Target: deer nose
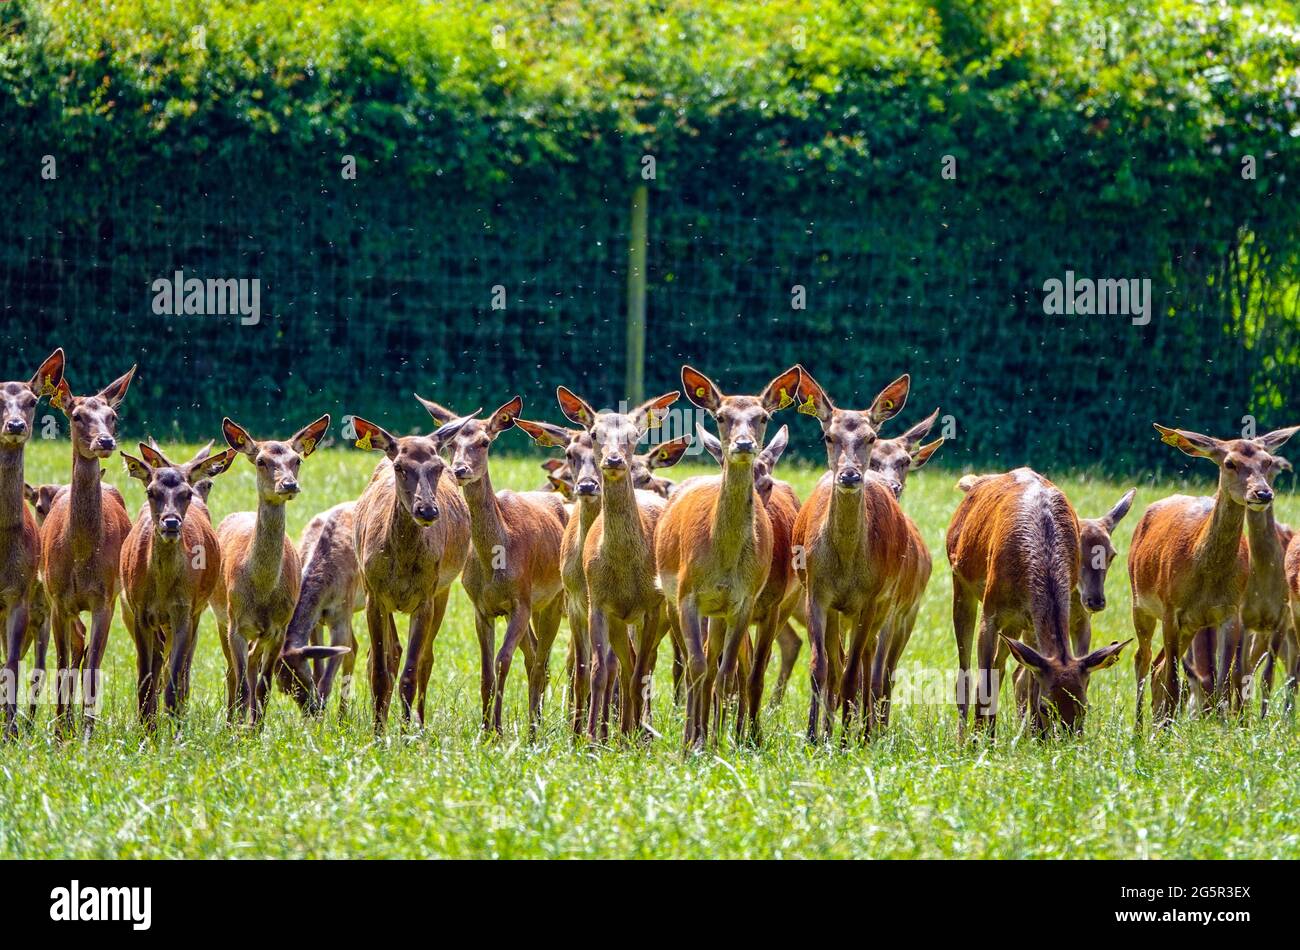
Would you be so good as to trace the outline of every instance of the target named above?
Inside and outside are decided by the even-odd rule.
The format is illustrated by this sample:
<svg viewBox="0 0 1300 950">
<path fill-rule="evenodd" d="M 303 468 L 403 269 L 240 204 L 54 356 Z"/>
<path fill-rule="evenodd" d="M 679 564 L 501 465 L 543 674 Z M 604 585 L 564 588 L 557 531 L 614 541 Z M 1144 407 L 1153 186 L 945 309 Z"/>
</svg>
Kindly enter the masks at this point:
<svg viewBox="0 0 1300 950">
<path fill-rule="evenodd" d="M 1098 612 L 1104 609 L 1106 604 L 1104 596 L 1091 595 L 1083 599 L 1085 608 L 1091 612 Z"/>
<path fill-rule="evenodd" d="M 432 524 L 439 516 L 439 510 L 435 504 L 431 502 L 417 503 L 412 510 L 416 521 L 424 525 Z"/>
<path fill-rule="evenodd" d="M 756 448 L 756 443 L 752 438 L 745 436 L 737 438 L 732 444 L 733 452 L 737 454 L 747 455 L 755 453 Z"/>
<path fill-rule="evenodd" d="M 890 479 L 888 483 L 890 489 L 896 498 L 901 497 L 901 493 L 903 489 L 902 483 L 894 479 Z"/>
<path fill-rule="evenodd" d="M 115 447 L 115 439 L 110 436 L 104 435 L 98 437 L 95 441 L 94 446 L 97 450 L 106 451 L 112 451 Z"/>
<path fill-rule="evenodd" d="M 1262 488 L 1254 490 L 1250 494 L 1250 500 L 1260 503 L 1270 503 L 1274 498 L 1274 492 L 1268 488 Z"/>
<path fill-rule="evenodd" d="M 599 484 L 595 479 L 585 478 L 579 480 L 575 486 L 576 493 L 580 495 L 589 496 L 593 496 L 597 494 L 599 489 Z"/>
<path fill-rule="evenodd" d="M 26 431 L 27 427 L 25 420 L 21 419 L 10 419 L 5 422 L 5 430 L 6 434 L 21 434 Z"/>
<path fill-rule="evenodd" d="M 620 470 L 624 468 L 626 463 L 621 454 L 616 453 L 612 453 L 605 456 L 602 462 L 602 467 L 608 469 L 613 469 Z"/>
<path fill-rule="evenodd" d="M 863 477 L 861 472 L 855 469 L 846 469 L 839 473 L 837 480 L 840 485 L 846 487 L 853 487 L 861 484 Z"/>
<path fill-rule="evenodd" d="M 163 536 L 170 537 L 176 537 L 181 533 L 182 522 L 179 516 L 173 515 L 164 515 L 160 520 L 160 529 Z"/>
<path fill-rule="evenodd" d="M 278 489 L 281 494 L 295 495 L 299 493 L 300 489 L 296 479 L 289 478 L 281 482 Z"/>
</svg>

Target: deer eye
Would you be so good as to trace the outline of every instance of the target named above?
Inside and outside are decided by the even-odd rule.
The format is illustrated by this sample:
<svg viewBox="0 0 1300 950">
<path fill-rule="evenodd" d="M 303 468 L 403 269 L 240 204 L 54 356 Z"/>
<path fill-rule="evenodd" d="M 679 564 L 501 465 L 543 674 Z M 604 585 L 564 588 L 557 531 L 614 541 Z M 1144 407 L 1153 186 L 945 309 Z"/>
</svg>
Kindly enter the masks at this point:
<svg viewBox="0 0 1300 950">
<path fill-rule="evenodd" d="M 1227 459 L 1224 463 L 1224 468 L 1231 470 L 1235 470 L 1237 466 L 1232 459 Z"/>
</svg>

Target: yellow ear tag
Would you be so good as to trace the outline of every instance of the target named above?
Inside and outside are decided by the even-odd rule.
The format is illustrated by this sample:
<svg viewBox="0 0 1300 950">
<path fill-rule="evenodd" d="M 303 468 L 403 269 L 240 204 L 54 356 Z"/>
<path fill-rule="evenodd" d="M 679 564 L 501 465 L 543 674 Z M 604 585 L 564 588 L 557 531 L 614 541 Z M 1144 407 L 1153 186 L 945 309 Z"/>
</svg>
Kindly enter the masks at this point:
<svg viewBox="0 0 1300 950">
<path fill-rule="evenodd" d="M 658 460 L 662 462 L 669 460 L 669 453 L 665 450 L 661 450 L 658 454 Z"/>
<path fill-rule="evenodd" d="M 695 391 L 696 396 L 700 398 L 706 398 L 706 388 L 702 386 L 698 386 Z"/>
<path fill-rule="evenodd" d="M 882 401 L 881 407 L 883 411 L 888 411 L 893 409 L 894 403 L 890 400 L 887 399 Z"/>
<path fill-rule="evenodd" d="M 813 396 L 810 394 L 803 403 L 799 405 L 797 412 L 808 415 L 817 416 L 818 414 Z"/>
<path fill-rule="evenodd" d="M 370 430 L 367 430 L 364 435 L 355 442 L 356 447 L 367 450 L 372 449 L 371 438 L 372 434 Z"/>
<path fill-rule="evenodd" d="M 50 403 L 54 408 L 63 409 L 63 397 L 62 390 L 58 388 L 49 386 L 49 377 L 46 377 L 45 389 L 42 394 L 50 396 Z"/>
<path fill-rule="evenodd" d="M 659 428 L 661 423 L 653 410 L 649 410 L 647 414 L 647 428 L 652 429 Z"/>
<path fill-rule="evenodd" d="M 309 438 L 303 440 L 303 454 L 306 455 L 311 454 L 316 444 L 315 440 Z"/>
<path fill-rule="evenodd" d="M 786 408 L 795 402 L 789 395 L 786 388 L 782 387 L 779 391 L 780 395 L 780 401 L 777 410 Z"/>
<path fill-rule="evenodd" d="M 1179 438 L 1176 432 L 1171 431 L 1162 434 L 1161 441 L 1167 444 L 1175 447 L 1179 447 Z"/>
</svg>

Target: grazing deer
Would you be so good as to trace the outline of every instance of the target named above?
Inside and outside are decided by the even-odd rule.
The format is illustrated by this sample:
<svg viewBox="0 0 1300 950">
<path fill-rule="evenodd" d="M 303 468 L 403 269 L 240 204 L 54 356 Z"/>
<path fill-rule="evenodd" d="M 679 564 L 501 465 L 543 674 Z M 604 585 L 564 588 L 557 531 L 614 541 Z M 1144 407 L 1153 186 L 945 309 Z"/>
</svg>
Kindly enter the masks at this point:
<svg viewBox="0 0 1300 950">
<path fill-rule="evenodd" d="M 851 636 L 837 690 L 842 703 L 845 738 L 859 709 L 864 713 L 863 738 L 867 738 L 879 720 L 884 689 L 870 665 L 878 648 L 881 631 L 892 618 L 898 617 L 898 630 L 910 633 L 917 602 L 930 574 L 930 557 L 885 479 L 868 476 L 870 457 L 878 426 L 902 410 L 911 384 L 907 374 L 885 387 L 865 412 L 837 408 L 806 369 L 801 368 L 798 384 L 799 412 L 815 416 L 823 428 L 829 470 L 800 510 L 794 532 L 797 570 L 805 589 L 812 687 L 807 737 L 811 743 L 830 733 L 835 698 L 830 677 L 839 657 L 841 629 Z M 881 661 L 880 676 L 889 664 Z M 841 622 L 827 621 L 835 613 Z"/>
<path fill-rule="evenodd" d="M 672 621 L 682 633 L 687 653 L 686 747 L 703 748 L 709 734 L 710 697 L 713 701 L 713 728 L 715 739 L 723 726 L 725 696 L 737 693 L 739 653 L 771 569 L 773 545 L 772 522 L 754 487 L 754 469 L 772 413 L 791 404 L 801 375 L 797 365 L 779 375 L 757 396 L 726 396 L 707 376 L 686 365 L 680 373 L 689 400 L 714 417 L 724 449 L 722 475 L 690 480 L 678 486 L 658 524 L 656 540 L 657 571 Z M 709 624 L 706 650 L 705 621 Z"/>
<path fill-rule="evenodd" d="M 466 423 L 465 419 L 446 418 L 432 436 L 396 437 L 370 421 L 354 417 L 358 446 L 383 452 L 387 459 L 379 464 L 355 508 L 355 549 L 366 597 L 366 619 L 371 641 L 371 672 L 375 732 L 383 731 L 399 666 L 403 722 L 409 722 L 413 712 L 422 725 L 425 721 L 425 699 L 432 666 L 432 648 L 444 617 L 452 584 L 465 567 L 470 541 L 470 513 L 458 490 L 444 474 L 447 465 L 441 453 Z M 409 639 L 404 666 L 393 614 L 409 614 Z"/>
<path fill-rule="evenodd" d="M 489 449 L 498 435 L 514 426 L 523 406 L 518 395 L 494 411 L 487 420 L 468 419 L 455 435 L 452 473 L 461 488 L 469 510 L 472 554 L 466 562 L 462 582 L 474 606 L 477 638 L 480 645 L 483 728 L 502 733 L 502 710 L 506 681 L 515 650 L 522 645 L 529 679 L 529 736 L 533 736 L 540 721 L 543 696 L 548 681 L 549 657 L 564 607 L 563 586 L 560 574 L 561 548 L 568 512 L 556 493 L 493 491 L 488 468 Z M 435 421 L 446 424 L 456 417 L 449 410 L 427 400 L 420 400 Z M 505 636 L 494 662 L 495 624 L 497 617 L 507 617 Z"/>
<path fill-rule="evenodd" d="M 4 706 L 6 734 L 13 735 L 17 730 L 19 662 L 29 639 L 29 629 L 39 629 L 29 618 L 37 591 L 40 539 L 35 519 L 24 503 L 24 451 L 33 429 L 36 408 L 41 396 L 56 394 L 63 378 L 64 356 L 62 349 L 56 349 L 41 365 L 30 381 L 14 381 L 0 384 L 0 566 L 0 621 L 3 625 L 5 642 Z M 45 668 L 42 647 L 39 669 Z"/>
<path fill-rule="evenodd" d="M 56 714 L 61 733 L 73 728 L 72 703 L 75 698 L 77 673 L 81 673 L 86 737 L 90 735 L 97 719 L 100 696 L 100 672 L 119 590 L 120 550 L 132 524 L 119 494 L 102 486 L 101 461 L 111 456 L 116 448 L 117 413 L 135 373 L 134 367 L 93 396 L 73 396 L 65 375 L 51 401 L 69 417 L 73 457 L 70 491 L 57 495 L 41 531 L 42 571 L 51 605 L 51 628 L 58 663 Z M 74 651 L 75 620 L 83 611 L 91 614 L 90 634 L 83 653 Z"/>
<path fill-rule="evenodd" d="M 1032 469 L 1021 468 L 1002 475 L 983 477 L 970 486 L 952 518 L 947 535 L 947 551 L 953 574 L 953 619 L 958 651 L 957 705 L 962 732 L 966 729 L 973 688 L 970 671 L 970 652 L 978 608 L 980 619 L 978 646 L 978 721 L 993 735 L 998 695 L 1008 655 L 1030 670 L 1034 679 L 1027 687 L 1027 710 L 1034 725 L 1042 732 L 1055 720 L 1076 733 L 1083 730 L 1090 676 L 1116 663 L 1126 643 L 1115 642 L 1076 658 L 1070 644 L 1071 605 L 1080 574 L 1080 536 L 1077 516 L 1063 492 Z"/>
<path fill-rule="evenodd" d="M 140 443 L 141 458 L 122 453 L 129 474 L 144 484 L 147 499 L 123 544 L 120 559 L 124 622 L 137 647 L 137 703 L 141 722 L 150 730 L 155 724 L 160 688 L 166 712 L 180 716 L 187 697 L 191 662 L 197 643 L 198 623 L 216 585 L 221 568 L 218 547 L 206 505 L 195 489 L 197 483 L 225 472 L 236 457 L 233 449 L 211 456 L 211 442 L 189 461 L 179 465 L 169 462 L 156 447 Z"/>
<path fill-rule="evenodd" d="M 258 441 L 230 418 L 223 419 L 223 434 L 230 448 L 245 456 L 255 468 L 258 497 L 257 512 L 236 512 L 223 519 L 216 532 L 222 566 L 211 598 L 227 666 L 227 709 L 230 722 L 260 727 L 276 665 L 281 659 L 287 628 L 300 593 L 300 557 L 285 530 L 285 505 L 299 493 L 299 472 L 302 461 L 314 452 L 331 423 L 328 413 L 297 432 L 288 441 Z M 301 647 L 299 652 L 310 658 L 343 652 L 343 648 Z"/>
<path fill-rule="evenodd" d="M 1300 427 L 1276 430 L 1254 439 L 1219 440 L 1198 433 L 1156 426 L 1163 441 L 1191 456 L 1210 459 L 1220 468 L 1218 489 L 1213 497 L 1197 498 L 1177 494 L 1149 505 L 1135 531 L 1128 561 L 1133 597 L 1133 620 L 1138 642 L 1134 665 L 1137 688 L 1135 727 L 1141 729 L 1143 693 L 1151 664 L 1150 645 L 1158 619 L 1162 626 L 1164 660 L 1152 688 L 1152 716 L 1159 725 L 1171 720 L 1182 698 L 1177 671 L 1197 631 L 1214 627 L 1221 643 L 1233 643 L 1250 571 L 1249 547 L 1242 531 L 1247 508 L 1263 511 L 1273 503 L 1272 478 L 1282 463 L 1274 454 Z M 1230 657 L 1222 673 L 1225 682 L 1233 677 L 1234 658 Z"/>
<path fill-rule="evenodd" d="M 28 629 L 20 659 L 25 659 L 29 645 L 34 645 L 28 708 L 28 719 L 34 720 L 38 701 L 45 679 L 51 620 L 49 599 L 43 578 L 38 573 L 28 617 Z M 42 528 L 55 499 L 60 494 L 68 491 L 69 485 L 54 484 L 30 485 L 24 483 L 24 494 L 34 511 L 38 535 Z M 84 624 L 79 618 L 73 618 L 73 656 L 80 657 L 85 648 L 86 632 Z M 115 487 L 109 486 L 108 490 L 125 507 L 125 501 Z"/>
<path fill-rule="evenodd" d="M 789 484 L 773 477 L 773 470 L 788 444 L 788 426 L 782 425 L 754 462 L 754 488 L 768 515 L 773 535 L 772 559 L 767 581 L 755 605 L 756 633 L 752 656 L 748 659 L 747 690 L 742 697 L 742 708 L 747 716 L 750 739 L 755 742 L 761 741 L 759 715 L 765 676 L 773 642 L 781 643 L 783 634 L 794 640 L 789 659 L 791 666 L 800 648 L 800 641 L 788 622 L 798 600 L 792 554 L 792 538 L 794 525 L 800 506 L 799 500 Z M 721 441 L 697 423 L 698 437 L 711 456 L 722 465 L 724 456 Z M 782 643 L 783 668 L 788 647 Z"/>
<path fill-rule="evenodd" d="M 663 634 L 663 596 L 655 584 L 654 544 L 656 527 L 666 505 L 663 498 L 651 492 L 636 493 L 630 470 L 636 446 L 650 429 L 659 425 L 659 415 L 681 395 L 674 391 L 646 402 L 627 413 L 597 411 L 562 385 L 556 392 L 564 416 L 589 431 L 601 484 L 601 507 L 584 540 L 582 560 L 589 604 L 588 633 L 591 642 L 590 703 L 587 731 L 590 740 L 606 739 L 612 673 L 617 659 L 621 690 L 621 731 L 628 736 L 642 723 L 643 686 L 653 671 L 649 665 Z M 654 452 L 663 467 L 677 462 L 691 442 L 688 437 L 661 444 Z M 628 628 L 637 628 L 635 651 Z"/>
<path fill-rule="evenodd" d="M 314 516 L 305 528 L 299 546 L 302 565 L 300 593 L 286 632 L 284 652 L 287 660 L 279 668 L 282 685 L 308 714 L 319 714 L 327 704 L 340 664 L 344 673 L 340 687 L 340 716 L 346 716 L 358 646 L 352 627 L 352 615 L 366 609 L 355 543 L 355 502 L 345 502 Z M 348 650 L 345 654 L 313 659 L 309 672 L 304 647 L 323 645 L 322 631 L 326 627 L 330 632 L 330 645 Z"/>
</svg>

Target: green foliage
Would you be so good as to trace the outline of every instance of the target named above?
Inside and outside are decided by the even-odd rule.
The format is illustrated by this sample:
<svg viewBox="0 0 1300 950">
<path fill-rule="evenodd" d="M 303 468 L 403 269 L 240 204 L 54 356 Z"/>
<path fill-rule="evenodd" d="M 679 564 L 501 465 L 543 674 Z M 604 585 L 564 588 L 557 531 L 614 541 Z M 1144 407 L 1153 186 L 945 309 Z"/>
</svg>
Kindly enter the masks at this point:
<svg viewBox="0 0 1300 950">
<path fill-rule="evenodd" d="M 1164 464 L 1148 426 L 1151 416 L 1227 433 L 1248 413 L 1275 425 L 1298 383 L 1299 27 L 1292 3 L 1122 2 L 839 0 L 592 2 L 349 0 L 316 3 L 26 0 L 0 5 L 0 170 L 15 197 L 0 245 L 0 296 L 29 329 L 31 357 L 54 337 L 69 348 L 73 380 L 116 376 L 118 363 L 140 358 L 145 381 L 132 406 L 138 426 L 203 435 L 227 411 L 275 427 L 294 404 L 420 421 L 408 404 L 393 410 L 390 395 L 418 388 L 474 406 L 519 391 L 545 409 L 562 374 L 609 402 L 620 397 L 627 202 L 645 153 L 657 158 L 650 212 L 649 385 L 670 384 L 685 358 L 736 386 L 754 386 L 795 359 L 807 363 L 837 398 L 864 399 L 905 368 L 917 377 L 917 397 L 953 412 L 961 431 L 954 458 Z M 208 318 L 159 318 L 148 311 L 150 281 L 184 266 L 197 275 L 261 277 L 268 318 L 256 329 Z M 1159 305 L 1149 327 L 1132 327 L 1121 317 L 1045 317 L 1041 285 L 1069 269 L 1088 277 L 1150 277 Z M 39 180 L 44 154 L 59 159 L 58 183 Z M 808 287 L 809 310 L 790 311 L 792 285 Z M 570 369 L 572 347 L 591 342 L 596 356 Z M 358 157 L 358 180 L 340 179 L 341 156 Z M 506 311 L 488 308 L 493 285 L 508 290 Z M 957 181 L 940 178 L 943 156 L 957 159 Z M 1255 157 L 1257 178 L 1241 178 L 1242 157 Z M 172 380 L 202 379 L 202 398 Z"/>
</svg>

